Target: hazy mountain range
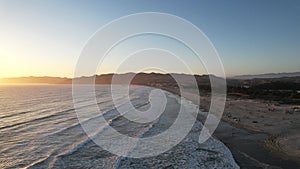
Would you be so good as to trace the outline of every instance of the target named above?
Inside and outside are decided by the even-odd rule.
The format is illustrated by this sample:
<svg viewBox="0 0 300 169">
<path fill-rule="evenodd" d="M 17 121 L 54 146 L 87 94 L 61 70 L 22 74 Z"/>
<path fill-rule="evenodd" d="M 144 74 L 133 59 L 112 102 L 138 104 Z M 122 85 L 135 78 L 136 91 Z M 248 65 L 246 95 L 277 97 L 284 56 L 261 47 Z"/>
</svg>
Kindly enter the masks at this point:
<svg viewBox="0 0 300 169">
<path fill-rule="evenodd" d="M 54 77 L 46 77 L 48 76 L 40 77 L 36 77 L 32 76 L 28 77 L 3 78 L 0 78 L 0 83 L 29 83 L 60 84 L 71 84 L 72 80 L 76 80 L 76 82 L 84 84 L 93 81 L 97 84 L 110 84 L 113 76 L 120 81 L 116 83 L 120 83 L 127 80 L 129 78 L 135 76 L 130 84 L 148 85 L 152 87 L 153 83 L 168 85 L 176 85 L 176 83 L 172 76 L 176 76 L 178 78 L 183 79 L 187 78 L 192 75 L 184 74 L 170 74 L 148 73 L 137 73 L 139 74 L 131 73 L 126 73 L 124 74 L 108 74 L 89 76 L 76 78 L 74 79 L 70 78 Z M 227 79 L 227 82 L 230 83 L 238 82 L 246 80 L 265 81 L 272 81 L 276 79 L 276 81 L 280 80 L 284 80 L 284 81 L 292 79 L 294 81 L 295 79 L 299 80 L 300 76 L 300 72 L 295 72 L 293 73 L 276 73 L 253 75 L 244 75 L 232 77 Z M 203 85 L 209 85 L 209 75 L 194 75 L 198 84 Z M 212 75 L 213 78 L 219 78 Z"/>
<path fill-rule="evenodd" d="M 293 77 L 300 76 L 300 72 L 294 72 L 290 73 L 269 73 L 265 74 L 251 75 L 245 75 L 235 76 L 231 78 L 238 79 L 247 79 L 262 78 L 274 78 L 289 77 Z"/>
</svg>

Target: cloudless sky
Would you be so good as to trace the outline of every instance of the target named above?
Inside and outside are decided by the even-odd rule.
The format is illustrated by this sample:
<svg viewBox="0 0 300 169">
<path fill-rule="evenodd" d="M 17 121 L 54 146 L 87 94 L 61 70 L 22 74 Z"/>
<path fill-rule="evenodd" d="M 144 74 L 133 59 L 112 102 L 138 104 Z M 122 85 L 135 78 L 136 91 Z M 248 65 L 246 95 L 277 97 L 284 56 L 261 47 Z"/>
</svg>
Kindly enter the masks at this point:
<svg viewBox="0 0 300 169">
<path fill-rule="evenodd" d="M 63 76 L 72 77 L 77 60 L 86 41 L 102 26 L 122 16 L 139 12 L 160 12 L 173 14 L 190 21 L 205 33 L 217 49 L 224 66 L 226 74 L 230 76 L 244 74 L 252 74 L 300 71 L 300 0 L 253 0 L 249 1 L 231 0 L 208 1 L 154 0 L 85 1 L 71 0 L 0 0 L 0 77 L 33 76 Z M 203 73 L 199 65 L 199 74 Z M 188 60 L 186 55 L 181 57 Z"/>
</svg>

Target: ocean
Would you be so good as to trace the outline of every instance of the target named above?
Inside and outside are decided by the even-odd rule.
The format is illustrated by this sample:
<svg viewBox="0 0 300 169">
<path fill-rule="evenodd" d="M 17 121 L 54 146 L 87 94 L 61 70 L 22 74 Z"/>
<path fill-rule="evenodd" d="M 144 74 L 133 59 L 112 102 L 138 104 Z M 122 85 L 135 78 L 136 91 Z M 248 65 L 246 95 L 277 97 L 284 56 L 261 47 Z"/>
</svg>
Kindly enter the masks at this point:
<svg viewBox="0 0 300 169">
<path fill-rule="evenodd" d="M 100 111 L 95 111 L 91 108 L 95 100 L 95 98 L 84 97 L 77 102 L 76 109 L 87 113 L 79 119 L 74 108 L 71 85 L 0 85 L 0 168 L 117 168 L 239 168 L 235 162 L 229 149 L 221 142 L 215 138 L 211 138 L 201 145 L 197 142 L 202 126 L 202 122 L 196 121 L 187 135 L 174 147 L 163 153 L 152 157 L 134 158 L 116 155 L 108 151 L 97 144 L 97 138 L 107 133 L 108 124 L 118 132 L 136 138 L 137 142 L 142 138 L 151 137 L 164 132 L 169 128 L 176 119 L 178 112 L 176 112 L 181 106 L 188 108 L 195 105 L 187 101 L 180 105 L 178 96 L 165 92 L 167 98 L 166 111 L 153 121 L 145 123 L 140 123 L 132 122 L 120 114 L 116 108 L 126 105 L 128 95 L 120 92 L 114 95 L 114 99 L 118 101 L 116 106 L 112 100 L 109 86 L 103 85 L 96 85 L 95 90 L 96 102 Z M 149 93 L 153 88 L 141 86 L 131 86 L 129 97 L 134 107 L 142 111 L 149 109 Z M 82 126 L 81 123 L 93 123 L 97 124 L 97 130 L 93 131 L 93 138 L 90 137 Z M 104 117 L 108 123 L 94 123 L 99 119 Z M 133 149 L 139 146 L 138 143 L 134 143 Z M 128 108 L 127 112 L 132 111 Z"/>
</svg>

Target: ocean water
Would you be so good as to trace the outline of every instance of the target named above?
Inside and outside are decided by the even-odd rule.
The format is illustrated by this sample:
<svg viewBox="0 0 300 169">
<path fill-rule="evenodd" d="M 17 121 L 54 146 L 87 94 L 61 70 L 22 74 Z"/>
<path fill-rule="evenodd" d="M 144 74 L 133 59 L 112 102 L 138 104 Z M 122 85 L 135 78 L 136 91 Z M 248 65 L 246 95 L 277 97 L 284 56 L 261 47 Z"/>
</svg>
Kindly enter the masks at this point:
<svg viewBox="0 0 300 169">
<path fill-rule="evenodd" d="M 100 134 L 107 134 L 107 123 L 97 123 L 97 130 L 94 131 L 94 139 L 90 138 L 83 129 L 75 111 L 72 96 L 72 86 L 68 85 L 0 85 L 0 168 L 116 168 L 230 168 L 238 168 L 228 148 L 221 142 L 213 138 L 202 144 L 197 142 L 202 125 L 198 120 L 195 124 L 190 132 L 177 146 L 157 156 L 141 158 L 133 158 L 118 156 L 107 151 L 99 146 L 94 142 Z M 104 117 L 114 129 L 119 132 L 135 138 L 149 137 L 154 136 L 167 130 L 176 119 L 176 112 L 180 107 L 178 97 L 166 92 L 167 98 L 166 111 L 158 118 L 152 122 L 142 123 L 134 123 L 124 117 L 117 111 L 116 107 L 121 107 L 127 104 L 126 100 L 127 96 L 120 92 L 115 95 L 116 105 L 112 102 L 110 90 L 109 86 L 101 85 L 95 87 L 96 102 L 100 111 L 95 111 L 91 108 L 95 98 L 84 97 L 77 102 L 77 109 L 88 114 L 80 117 L 80 121 L 84 123 L 95 123 L 100 118 Z M 131 88 L 129 97 L 134 107 L 142 111 L 149 109 L 149 93 L 154 89 L 149 87 L 133 86 Z M 187 101 L 183 104 L 187 108 L 194 105 Z M 134 144 L 133 148 L 139 146 Z M 131 112 L 130 108 L 127 112 Z"/>
</svg>

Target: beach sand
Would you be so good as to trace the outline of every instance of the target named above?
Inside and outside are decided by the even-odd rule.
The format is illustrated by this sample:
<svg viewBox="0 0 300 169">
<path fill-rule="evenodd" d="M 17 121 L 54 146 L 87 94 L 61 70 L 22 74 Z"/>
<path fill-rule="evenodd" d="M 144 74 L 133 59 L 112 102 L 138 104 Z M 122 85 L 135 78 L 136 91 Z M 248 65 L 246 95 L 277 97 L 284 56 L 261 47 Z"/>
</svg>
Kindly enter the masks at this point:
<svg viewBox="0 0 300 169">
<path fill-rule="evenodd" d="M 225 108 L 223 115 L 222 120 L 214 134 L 215 138 L 216 137 L 228 146 L 232 152 L 237 163 L 243 168 L 300 168 L 300 112 L 296 112 L 297 105 L 281 105 L 275 102 L 268 102 L 261 100 L 243 99 L 241 98 L 227 97 Z M 208 111 L 210 106 L 210 99 L 209 94 L 201 93 L 200 108 L 204 111 Z M 166 90 L 174 93 L 179 94 L 178 89 L 170 88 L 163 88 Z M 189 100 L 193 101 L 196 96 L 191 93 L 185 95 Z M 206 117 L 199 117 L 199 120 L 204 121 Z"/>
<path fill-rule="evenodd" d="M 243 162 L 250 160 L 254 163 L 248 165 L 257 165 L 263 167 L 265 166 L 255 162 L 257 162 L 287 168 L 299 168 L 300 156 L 300 112 L 293 112 L 294 105 L 280 105 L 276 103 L 266 103 L 260 100 L 227 98 L 227 100 L 222 120 L 230 124 L 230 126 L 221 123 L 215 134 L 219 139 L 225 143 L 234 151 L 241 151 L 242 153 L 233 152 L 236 156 L 236 158 L 241 158 L 241 155 L 248 156 L 247 160 L 243 160 Z M 230 138 L 225 138 L 220 134 L 223 132 L 233 136 Z M 204 97 L 201 102 L 208 103 L 209 97 Z M 208 110 L 209 104 L 206 104 L 204 109 Z M 233 150 L 236 148 L 242 150 Z M 227 131 L 231 128 L 231 132 Z M 237 130 L 239 129 L 245 129 L 243 130 Z"/>
<path fill-rule="evenodd" d="M 295 112 L 296 105 L 281 105 L 275 102 L 269 103 L 264 101 L 247 99 L 240 99 L 228 98 L 223 117 L 223 121 L 224 120 L 234 125 L 239 126 L 248 130 L 263 133 L 267 133 L 270 137 L 266 142 L 266 146 L 270 149 L 276 153 L 283 154 L 290 158 L 291 158 L 300 162 L 300 112 Z"/>
</svg>

